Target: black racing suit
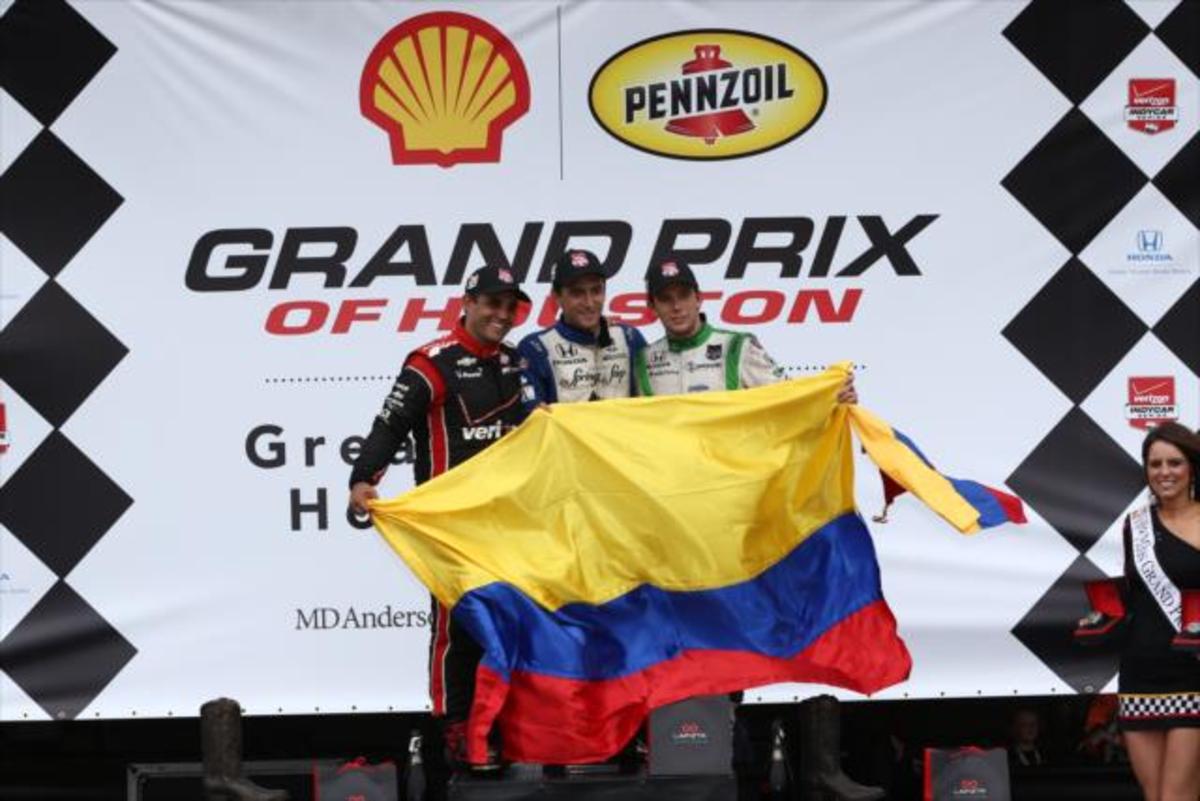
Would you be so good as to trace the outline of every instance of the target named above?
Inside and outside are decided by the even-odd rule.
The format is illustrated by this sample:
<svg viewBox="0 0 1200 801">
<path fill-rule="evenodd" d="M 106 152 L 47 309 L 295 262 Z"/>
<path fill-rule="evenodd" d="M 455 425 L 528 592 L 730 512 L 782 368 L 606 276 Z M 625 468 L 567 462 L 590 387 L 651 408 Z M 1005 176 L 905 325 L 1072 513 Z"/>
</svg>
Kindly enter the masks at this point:
<svg viewBox="0 0 1200 801">
<path fill-rule="evenodd" d="M 475 455 L 517 426 L 526 414 L 521 403 L 520 362 L 515 349 L 507 345 L 489 346 L 473 338 L 460 323 L 451 333 L 411 352 L 376 418 L 351 473 L 350 485 L 360 482 L 378 483 L 392 458 L 411 433 L 415 447 L 415 480 L 418 485 Z M 473 696 L 476 669 L 482 650 L 435 599 L 431 624 L 430 666 L 430 692 L 434 716 L 445 716 L 448 721 L 464 721 L 468 716 Z"/>
</svg>

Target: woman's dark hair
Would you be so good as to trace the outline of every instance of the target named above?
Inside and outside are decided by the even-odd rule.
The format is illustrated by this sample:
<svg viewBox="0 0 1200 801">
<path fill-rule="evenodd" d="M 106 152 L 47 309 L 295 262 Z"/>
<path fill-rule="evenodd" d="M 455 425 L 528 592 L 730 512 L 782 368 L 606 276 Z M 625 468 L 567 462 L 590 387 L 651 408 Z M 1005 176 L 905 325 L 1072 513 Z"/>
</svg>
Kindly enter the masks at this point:
<svg viewBox="0 0 1200 801">
<path fill-rule="evenodd" d="M 1151 446 L 1156 442 L 1162 441 L 1173 445 L 1181 450 L 1190 463 L 1192 479 L 1191 486 L 1191 497 L 1196 499 L 1200 474 L 1200 433 L 1194 433 L 1186 427 L 1176 422 L 1167 422 L 1154 427 L 1143 440 L 1142 449 L 1142 465 L 1144 474 L 1148 468 L 1148 457 Z"/>
</svg>

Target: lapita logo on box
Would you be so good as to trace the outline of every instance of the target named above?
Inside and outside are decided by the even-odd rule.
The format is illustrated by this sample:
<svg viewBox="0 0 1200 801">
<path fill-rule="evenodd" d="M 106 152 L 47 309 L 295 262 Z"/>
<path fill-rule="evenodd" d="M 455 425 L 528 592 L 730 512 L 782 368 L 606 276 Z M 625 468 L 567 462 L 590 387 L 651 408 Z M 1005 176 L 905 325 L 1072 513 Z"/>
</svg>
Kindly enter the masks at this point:
<svg viewBox="0 0 1200 801">
<path fill-rule="evenodd" d="M 671 733 L 671 742 L 678 745 L 697 746 L 707 745 L 709 741 L 709 735 L 698 721 L 683 721 Z"/>
<path fill-rule="evenodd" d="M 622 143 L 655 155 L 681 159 L 710 160 L 746 157 L 778 147 L 801 135 L 816 122 L 826 105 L 827 87 L 823 74 L 810 58 L 789 44 L 756 33 L 721 29 L 702 29 L 667 34 L 635 43 L 608 59 L 594 74 L 589 91 L 589 103 L 597 124 Z"/>
<path fill-rule="evenodd" d="M 513 44 L 498 29 L 473 16 L 452 12 L 434 12 L 415 16 L 391 29 L 374 47 L 362 72 L 359 95 L 362 114 L 389 134 L 393 164 L 436 164 L 446 168 L 462 163 L 499 162 L 503 131 L 527 112 L 530 102 L 530 86 L 523 61 Z"/>
</svg>

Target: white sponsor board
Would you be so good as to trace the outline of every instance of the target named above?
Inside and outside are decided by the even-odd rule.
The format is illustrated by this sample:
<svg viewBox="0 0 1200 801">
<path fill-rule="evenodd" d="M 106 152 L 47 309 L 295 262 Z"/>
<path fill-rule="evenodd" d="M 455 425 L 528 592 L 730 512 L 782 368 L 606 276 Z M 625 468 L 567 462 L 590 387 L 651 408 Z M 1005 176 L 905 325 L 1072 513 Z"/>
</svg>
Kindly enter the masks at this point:
<svg viewBox="0 0 1200 801">
<path fill-rule="evenodd" d="M 429 596 L 373 531 L 354 528 L 344 515 L 350 462 L 406 353 L 449 326 L 466 272 L 500 254 L 521 274 L 535 304 L 512 341 L 552 319 L 546 262 L 569 245 L 590 248 L 619 269 L 609 283 L 610 312 L 656 339 L 662 332 L 644 308 L 642 274 L 657 253 L 687 258 L 701 277 L 709 320 L 753 331 L 790 376 L 805 376 L 836 360 L 855 361 L 861 402 L 912 436 L 946 473 L 1000 486 L 1073 405 L 1001 332 L 1070 254 L 1000 183 L 1071 106 L 1002 34 L 1023 5 L 991 2 L 637 4 L 607 3 L 286 3 L 76 2 L 73 6 L 117 50 L 51 128 L 124 201 L 54 279 L 130 351 L 58 429 L 133 501 L 62 579 L 137 650 L 78 712 L 83 718 L 191 714 L 208 697 L 236 696 L 251 714 L 425 709 Z M 911 678 L 878 697 L 927 697 L 1075 691 L 1010 631 L 1080 554 L 1030 508 L 1030 524 L 963 538 L 908 498 L 874 531 L 887 597 L 916 663 Z M 1136 310 L 1143 297 L 1162 314 L 1164 283 L 1181 292 L 1197 277 L 1196 231 L 1158 196 L 1114 236 L 1109 263 L 1088 265 Z M 1172 416 L 1196 423 L 1198 378 L 1162 346 L 1114 373 L 1092 417 L 1135 452 L 1127 379 L 1173 377 Z M 0 598 L 0 638 L 16 628 L 54 580 L 19 534 L 0 529 L 4 579 L 33 589 Z M 7 385 L 6 481 L 51 427 Z M 47 279 L 5 238 L 6 323 Z M 24 683 L 0 674 L 0 720 L 53 715 Z M 1177 74 L 1177 124 L 1148 142 L 1187 141 L 1197 117 L 1193 79 Z M 506 66 L 505 79 L 453 68 L 462 42 L 485 43 Z M 878 477 L 865 461 L 859 475 L 861 507 L 868 516 L 882 505 Z M 749 692 L 751 700 L 790 700 L 814 689 L 788 685 Z M 412 486 L 402 457 L 380 487 L 392 495 Z M 1169 271 L 1134 263 L 1125 253 L 1170 254 Z M 396 103 L 425 124 L 387 130 Z M 406 69 L 402 90 L 394 75 L 381 102 L 375 87 L 389 69 Z M 72 504 L 72 486 L 56 486 L 57 503 Z M 5 94 L 3 112 L 25 113 Z"/>
</svg>

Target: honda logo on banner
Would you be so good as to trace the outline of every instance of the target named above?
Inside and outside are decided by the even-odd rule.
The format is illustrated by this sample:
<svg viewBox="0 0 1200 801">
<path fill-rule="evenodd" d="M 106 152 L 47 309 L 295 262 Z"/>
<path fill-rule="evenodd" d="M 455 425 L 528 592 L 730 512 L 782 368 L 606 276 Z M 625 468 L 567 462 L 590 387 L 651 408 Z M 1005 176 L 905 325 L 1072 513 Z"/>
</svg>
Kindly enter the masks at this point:
<svg viewBox="0 0 1200 801">
<path fill-rule="evenodd" d="M 1174 260 L 1168 248 L 1163 231 L 1155 229 L 1139 229 L 1134 238 L 1135 250 L 1129 251 L 1126 255 L 1126 261 L 1134 263 L 1161 263 L 1170 262 Z"/>
<path fill-rule="evenodd" d="M 1137 237 L 1137 247 L 1140 252 L 1145 253 L 1157 253 L 1161 251 L 1163 244 L 1163 235 L 1161 230 L 1139 230 Z"/>
</svg>

